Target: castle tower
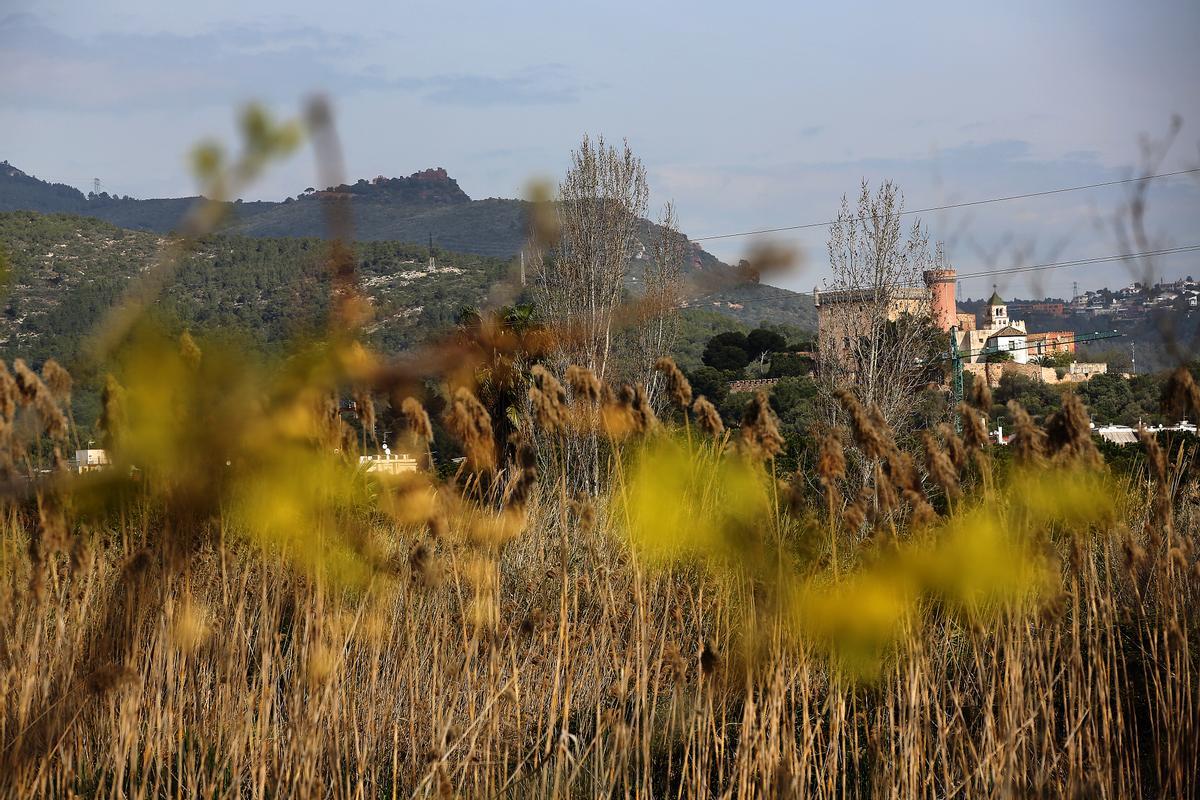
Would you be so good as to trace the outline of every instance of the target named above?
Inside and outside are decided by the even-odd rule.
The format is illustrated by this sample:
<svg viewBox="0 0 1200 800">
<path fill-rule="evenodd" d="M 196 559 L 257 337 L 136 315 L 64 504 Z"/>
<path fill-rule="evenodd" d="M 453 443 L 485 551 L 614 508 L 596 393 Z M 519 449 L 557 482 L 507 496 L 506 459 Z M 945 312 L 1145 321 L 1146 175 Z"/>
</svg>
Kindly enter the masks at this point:
<svg viewBox="0 0 1200 800">
<path fill-rule="evenodd" d="M 956 286 L 956 270 L 949 268 L 940 267 L 936 269 L 924 271 L 923 276 L 926 284 L 930 291 L 930 297 L 931 301 L 930 312 L 933 323 L 938 330 L 946 332 L 957 325 Z"/>
</svg>

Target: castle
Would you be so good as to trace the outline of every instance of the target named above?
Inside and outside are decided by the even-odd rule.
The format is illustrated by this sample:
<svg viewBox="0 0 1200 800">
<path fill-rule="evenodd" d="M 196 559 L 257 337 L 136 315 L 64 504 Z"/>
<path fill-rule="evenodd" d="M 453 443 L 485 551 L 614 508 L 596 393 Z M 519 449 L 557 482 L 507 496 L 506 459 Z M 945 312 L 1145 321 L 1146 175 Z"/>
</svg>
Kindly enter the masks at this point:
<svg viewBox="0 0 1200 800">
<path fill-rule="evenodd" d="M 1068 330 L 1029 334 L 1025 321 L 1011 319 L 1006 302 L 995 289 L 988 301 L 986 314 L 982 326 L 977 327 L 974 314 L 960 314 L 957 309 L 955 288 L 956 272 L 948 267 L 925 271 L 923 275 L 930 294 L 930 316 L 936 327 L 943 332 L 953 333 L 958 351 L 965 363 L 981 363 L 992 359 L 995 355 L 1008 353 L 1014 363 L 1025 364 L 1039 357 L 1061 352 L 1075 353 L 1074 335 Z"/>
<path fill-rule="evenodd" d="M 855 338 L 861 334 L 880 302 L 886 303 L 886 319 L 891 322 L 907 315 L 927 315 L 937 330 L 952 336 L 966 371 L 985 376 L 994 384 L 1002 373 L 1017 372 L 1047 383 L 1084 380 L 1106 371 L 1105 364 L 1072 364 L 1064 369 L 1057 370 L 1031 363 L 1044 356 L 1075 352 L 1075 335 L 1069 331 L 1030 333 L 1024 320 L 1011 319 L 1006 301 L 994 290 L 981 325 L 973 313 L 959 313 L 956 299 L 956 270 L 941 266 L 923 272 L 924 287 L 894 287 L 887 289 L 813 290 L 818 314 L 818 334 L 824 350 L 836 360 L 849 358 Z M 1005 355 L 1003 368 L 987 370 L 984 365 L 1001 360 Z"/>
</svg>

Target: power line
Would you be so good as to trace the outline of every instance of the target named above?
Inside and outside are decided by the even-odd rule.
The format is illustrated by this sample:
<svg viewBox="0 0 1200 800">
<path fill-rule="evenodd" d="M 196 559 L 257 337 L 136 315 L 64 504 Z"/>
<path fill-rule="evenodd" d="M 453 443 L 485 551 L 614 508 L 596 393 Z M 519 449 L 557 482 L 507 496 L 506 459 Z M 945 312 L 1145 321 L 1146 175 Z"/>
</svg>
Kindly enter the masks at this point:
<svg viewBox="0 0 1200 800">
<path fill-rule="evenodd" d="M 1120 338 L 1126 335 L 1115 331 L 1109 332 L 1097 332 L 1089 334 L 1076 334 L 1070 339 L 1054 339 L 1050 344 L 1055 347 L 1070 344 L 1084 343 L 1112 338 Z M 990 349 L 986 347 L 977 351 L 957 354 L 959 358 L 966 360 L 980 357 L 1020 351 L 1033 350 L 1043 346 L 1040 342 L 1036 342 L 1025 346 L 1002 349 L 998 348 Z M 940 361 L 951 360 L 954 356 L 944 356 L 930 361 Z M 1025 334 L 1026 338 L 1030 334 Z"/>
<path fill-rule="evenodd" d="M 1197 251 L 1200 250 L 1200 244 L 1193 244 L 1178 247 L 1132 253 L 1118 254 L 1051 263 L 1007 268 L 966 273 L 958 273 L 957 279 L 1012 274 L 1102 263 L 1130 259 Z"/>
<path fill-rule="evenodd" d="M 978 271 L 969 273 L 958 273 L 955 279 L 974 278 L 1064 268 L 1132 259 L 1189 252 L 1200 250 L 1200 243 L 1171 248 L 1101 256 L 1068 261 L 1047 263 L 1025 266 Z M 903 284 L 894 288 L 919 288 L 925 284 Z M 836 293 L 842 289 L 827 289 L 822 291 Z M 812 295 L 814 292 L 797 292 L 797 294 Z"/>
<path fill-rule="evenodd" d="M 1071 187 L 1066 187 L 1028 193 L 962 202 L 899 212 L 896 216 L 905 216 L 1031 198 L 1139 182 L 1200 172 L 1200 167 L 1177 171 Z M 691 238 L 690 242 L 699 242 L 779 232 L 826 227 L 835 224 L 835 220 L 802 224 Z M 865 221 L 865 217 L 851 217 L 844 221 Z"/>
</svg>

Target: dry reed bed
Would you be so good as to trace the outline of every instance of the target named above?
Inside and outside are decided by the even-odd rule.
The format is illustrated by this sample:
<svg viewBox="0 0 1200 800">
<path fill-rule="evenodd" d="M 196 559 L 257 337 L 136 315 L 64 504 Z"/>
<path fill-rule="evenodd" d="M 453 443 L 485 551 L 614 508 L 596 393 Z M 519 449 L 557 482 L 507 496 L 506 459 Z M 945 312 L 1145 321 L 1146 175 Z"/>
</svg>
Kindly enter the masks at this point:
<svg viewBox="0 0 1200 800">
<path fill-rule="evenodd" d="M 1164 452 L 1147 437 L 1145 476 L 1119 483 L 1098 464 L 1082 408 L 1069 402 L 1043 432 L 1024 418 L 1015 443 L 1023 470 L 1001 475 L 989 459 L 977 410 L 963 406 L 964 439 L 948 428 L 925 440 L 924 473 L 851 393 L 841 398 L 852 425 L 822 441 L 818 494 L 806 494 L 800 476 L 776 482 L 770 465 L 781 444 L 766 398 L 755 398 L 736 433 L 722 431 L 671 363 L 662 363 L 679 426 L 660 422 L 639 389 L 601 387 L 576 370 L 569 395 L 548 371 L 535 371 L 524 441 L 500 471 L 487 411 L 467 388 L 458 388 L 446 422 L 464 441 L 470 467 L 435 491 L 420 479 L 354 485 L 367 504 L 338 506 L 313 529 L 266 540 L 241 529 L 244 513 L 196 515 L 198 483 L 156 494 L 151 478 L 112 495 L 106 525 L 70 522 L 89 497 L 47 484 L 26 501 L 7 504 L 3 529 L 3 621 L 0 625 L 0 727 L 6 796 L 170 797 L 635 796 L 1188 796 L 1197 767 L 1196 634 L 1196 488 L 1190 451 Z M 568 450 L 557 442 L 590 428 L 607 436 L 611 488 L 592 499 L 567 492 Z M 50 407 L 70 386 L 53 368 L 42 379 L 20 364 L 6 424 L 24 407 L 44 420 L 49 441 L 62 444 L 65 429 Z M 294 550 L 309 538 L 334 541 L 362 562 L 360 571 L 323 570 Z M 410 433 L 429 430 L 423 411 L 404 402 Z M 854 489 L 846 462 L 866 464 L 867 484 Z"/>
</svg>

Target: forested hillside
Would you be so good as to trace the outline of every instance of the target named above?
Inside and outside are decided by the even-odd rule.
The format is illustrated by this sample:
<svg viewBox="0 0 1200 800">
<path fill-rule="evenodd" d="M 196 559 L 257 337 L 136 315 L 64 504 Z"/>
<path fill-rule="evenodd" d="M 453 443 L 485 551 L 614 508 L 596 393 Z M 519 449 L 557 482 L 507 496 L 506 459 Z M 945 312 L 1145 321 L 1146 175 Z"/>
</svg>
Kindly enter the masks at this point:
<svg viewBox="0 0 1200 800">
<path fill-rule="evenodd" d="M 308 238 L 322 238 L 326 228 L 326 205 L 332 197 L 349 201 L 356 241 L 387 241 L 431 245 L 438 250 L 507 259 L 517 256 L 527 237 L 527 201 L 495 198 L 472 200 L 442 168 L 422 171 L 403 178 L 376 178 L 319 190 L 311 186 L 281 202 L 229 202 L 223 233 L 230 236 Z M 170 233 L 199 198 L 134 199 L 101 193 L 85 195 L 69 185 L 46 183 L 6 162 L 0 162 L 0 211 L 31 211 L 76 214 L 100 219 L 131 231 Z M 681 235 L 680 245 L 685 253 L 684 275 L 689 287 L 688 307 L 711 309 L 751 326 L 764 322 L 809 327 L 815 326 L 815 313 L 810 298 L 776 287 L 747 282 L 739 272 Z M 629 268 L 627 286 L 636 294 L 643 261 L 635 258 Z M 653 240 L 657 227 L 643 219 L 640 237 L 643 249 Z"/>
<path fill-rule="evenodd" d="M 5 359 L 20 355 L 36 363 L 51 355 L 70 362 L 83 337 L 92 331 L 106 309 L 118 299 L 132 277 L 147 268 L 164 240 L 160 235 L 127 230 L 87 217 L 12 212 L 0 214 L 0 241 L 10 265 L 0 321 L 0 351 Z M 159 313 L 183 326 L 240 337 L 269 350 L 288 338 L 314 332 L 324 325 L 329 281 L 323 264 L 324 244 L 316 238 L 253 238 L 242 236 L 215 236 L 202 239 L 183 261 L 159 302 Z M 358 264 L 363 285 L 374 305 L 375 319 L 369 330 L 372 343 L 383 349 L 400 349 L 418 338 L 452 324 L 462 306 L 482 303 L 488 289 L 508 266 L 508 261 L 468 254 L 442 253 L 434 270 L 427 269 L 427 248 L 393 242 L 364 242 L 357 244 Z"/>
</svg>

